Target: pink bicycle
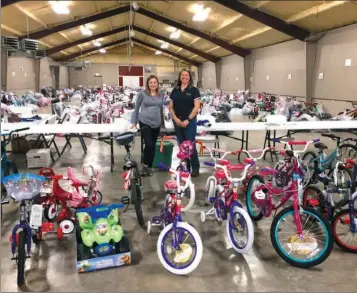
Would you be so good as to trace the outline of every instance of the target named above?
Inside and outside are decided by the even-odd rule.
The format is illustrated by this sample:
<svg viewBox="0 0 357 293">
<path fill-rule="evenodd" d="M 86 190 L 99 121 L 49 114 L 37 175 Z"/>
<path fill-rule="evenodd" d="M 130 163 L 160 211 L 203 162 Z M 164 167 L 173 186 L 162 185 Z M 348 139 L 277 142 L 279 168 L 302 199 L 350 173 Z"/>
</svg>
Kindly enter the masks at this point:
<svg viewBox="0 0 357 293">
<path fill-rule="evenodd" d="M 333 245 L 333 240 L 331 227 L 327 220 L 322 217 L 320 213 L 309 207 L 304 207 L 302 202 L 304 173 L 299 154 L 305 152 L 309 145 L 318 141 L 319 139 L 308 142 L 304 141 L 287 141 L 289 142 L 278 141 L 289 146 L 296 145 L 303 145 L 306 147 L 301 151 L 284 150 L 282 152 L 285 156 L 282 164 L 275 169 L 270 168 L 262 169 L 263 174 L 273 174 L 275 178 L 275 183 L 279 183 L 278 187 L 271 182 L 265 184 L 263 178 L 259 175 L 255 175 L 249 180 L 246 198 L 248 212 L 252 219 L 257 221 L 265 217 L 270 217 L 273 211 L 277 211 L 281 207 L 292 197 L 293 201 L 293 205 L 283 209 L 275 216 L 271 226 L 270 235 L 273 247 L 280 257 L 292 265 L 303 268 L 307 268 L 315 266 L 325 261 L 332 251 Z M 273 197 L 282 196 L 277 203 L 273 203 Z"/>
</svg>

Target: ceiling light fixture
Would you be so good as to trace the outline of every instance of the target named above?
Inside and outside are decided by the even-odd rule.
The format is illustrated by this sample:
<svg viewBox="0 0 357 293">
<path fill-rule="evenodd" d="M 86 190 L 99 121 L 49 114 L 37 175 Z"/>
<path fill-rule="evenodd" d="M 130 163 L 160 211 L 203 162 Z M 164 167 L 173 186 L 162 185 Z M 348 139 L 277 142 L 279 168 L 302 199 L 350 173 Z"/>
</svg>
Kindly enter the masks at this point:
<svg viewBox="0 0 357 293">
<path fill-rule="evenodd" d="M 159 55 L 163 53 L 162 52 L 158 50 L 155 52 L 155 55 Z"/>
<path fill-rule="evenodd" d="M 49 1 L 50 5 L 51 4 L 53 11 L 57 14 L 63 15 L 68 14 L 69 14 L 69 10 L 65 2 L 57 1 Z"/>
<path fill-rule="evenodd" d="M 169 46 L 170 45 L 166 42 L 162 43 L 162 45 L 160 47 L 160 48 L 165 49 L 167 49 Z"/>
<path fill-rule="evenodd" d="M 177 31 L 172 32 L 169 37 L 171 39 L 179 39 L 181 35 L 181 31 L 179 30 L 175 30 Z"/>
<path fill-rule="evenodd" d="M 101 46 L 101 43 L 97 41 L 94 41 L 93 44 L 94 46 L 99 47 Z"/>
<path fill-rule="evenodd" d="M 194 16 L 193 17 L 193 21 L 199 21 L 197 22 L 204 21 L 208 18 L 211 8 L 203 8 L 205 7 L 201 4 L 195 4 L 193 8 L 195 12 Z"/>
<path fill-rule="evenodd" d="M 92 32 L 87 26 L 81 25 L 80 28 L 82 34 L 84 35 L 91 36 L 93 33 Z"/>
<path fill-rule="evenodd" d="M 139 9 L 139 6 L 137 2 L 135 1 L 133 1 L 132 4 L 133 9 L 136 11 L 140 10 Z"/>
<path fill-rule="evenodd" d="M 130 35 L 131 37 L 135 37 L 135 31 L 134 30 L 130 30 Z"/>
<path fill-rule="evenodd" d="M 106 50 L 102 48 L 103 49 L 99 49 L 99 52 L 102 54 L 106 53 Z"/>
</svg>

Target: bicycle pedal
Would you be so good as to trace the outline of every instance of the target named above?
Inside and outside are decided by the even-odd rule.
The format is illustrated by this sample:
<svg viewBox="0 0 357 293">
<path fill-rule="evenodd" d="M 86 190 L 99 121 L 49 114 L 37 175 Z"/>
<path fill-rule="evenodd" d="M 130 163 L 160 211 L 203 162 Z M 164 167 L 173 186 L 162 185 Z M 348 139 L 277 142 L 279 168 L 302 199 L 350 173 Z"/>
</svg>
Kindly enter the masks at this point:
<svg viewBox="0 0 357 293">
<path fill-rule="evenodd" d="M 161 217 L 153 217 L 152 220 L 152 224 L 157 225 L 161 225 L 162 221 Z"/>
<path fill-rule="evenodd" d="M 131 203 L 131 201 L 129 197 L 127 196 L 123 196 L 121 200 L 121 202 L 125 205 L 127 205 Z"/>
</svg>

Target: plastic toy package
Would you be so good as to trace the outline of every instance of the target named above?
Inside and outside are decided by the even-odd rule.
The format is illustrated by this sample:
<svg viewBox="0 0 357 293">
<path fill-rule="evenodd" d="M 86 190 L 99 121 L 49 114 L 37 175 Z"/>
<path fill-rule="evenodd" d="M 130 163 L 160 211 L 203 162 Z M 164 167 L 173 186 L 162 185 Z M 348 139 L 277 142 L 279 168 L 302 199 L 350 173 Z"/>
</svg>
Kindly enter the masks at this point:
<svg viewBox="0 0 357 293">
<path fill-rule="evenodd" d="M 122 266 L 131 262 L 130 247 L 128 238 L 124 235 L 124 231 L 119 218 L 119 209 L 123 207 L 123 204 L 113 204 L 109 206 L 101 205 L 83 209 L 78 209 L 76 215 L 78 223 L 76 228 L 77 250 L 77 268 L 78 272 L 86 272 L 111 267 Z"/>
</svg>

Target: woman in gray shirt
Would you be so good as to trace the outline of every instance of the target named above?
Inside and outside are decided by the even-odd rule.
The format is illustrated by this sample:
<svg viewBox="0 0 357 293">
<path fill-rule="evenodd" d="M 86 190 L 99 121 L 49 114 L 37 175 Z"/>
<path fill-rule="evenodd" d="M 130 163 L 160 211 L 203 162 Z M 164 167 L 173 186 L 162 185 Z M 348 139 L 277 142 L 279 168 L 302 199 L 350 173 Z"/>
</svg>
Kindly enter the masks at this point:
<svg viewBox="0 0 357 293">
<path fill-rule="evenodd" d="M 158 78 L 152 74 L 146 81 L 146 89 L 140 92 L 137 98 L 131 128 L 135 128 L 138 122 L 139 122 L 141 133 L 145 145 L 144 150 L 142 174 L 144 176 L 150 176 L 153 174 L 152 169 L 155 153 L 155 147 L 159 134 L 161 126 L 164 126 L 163 113 L 164 97 L 163 93 L 159 92 L 159 85 Z"/>
</svg>

